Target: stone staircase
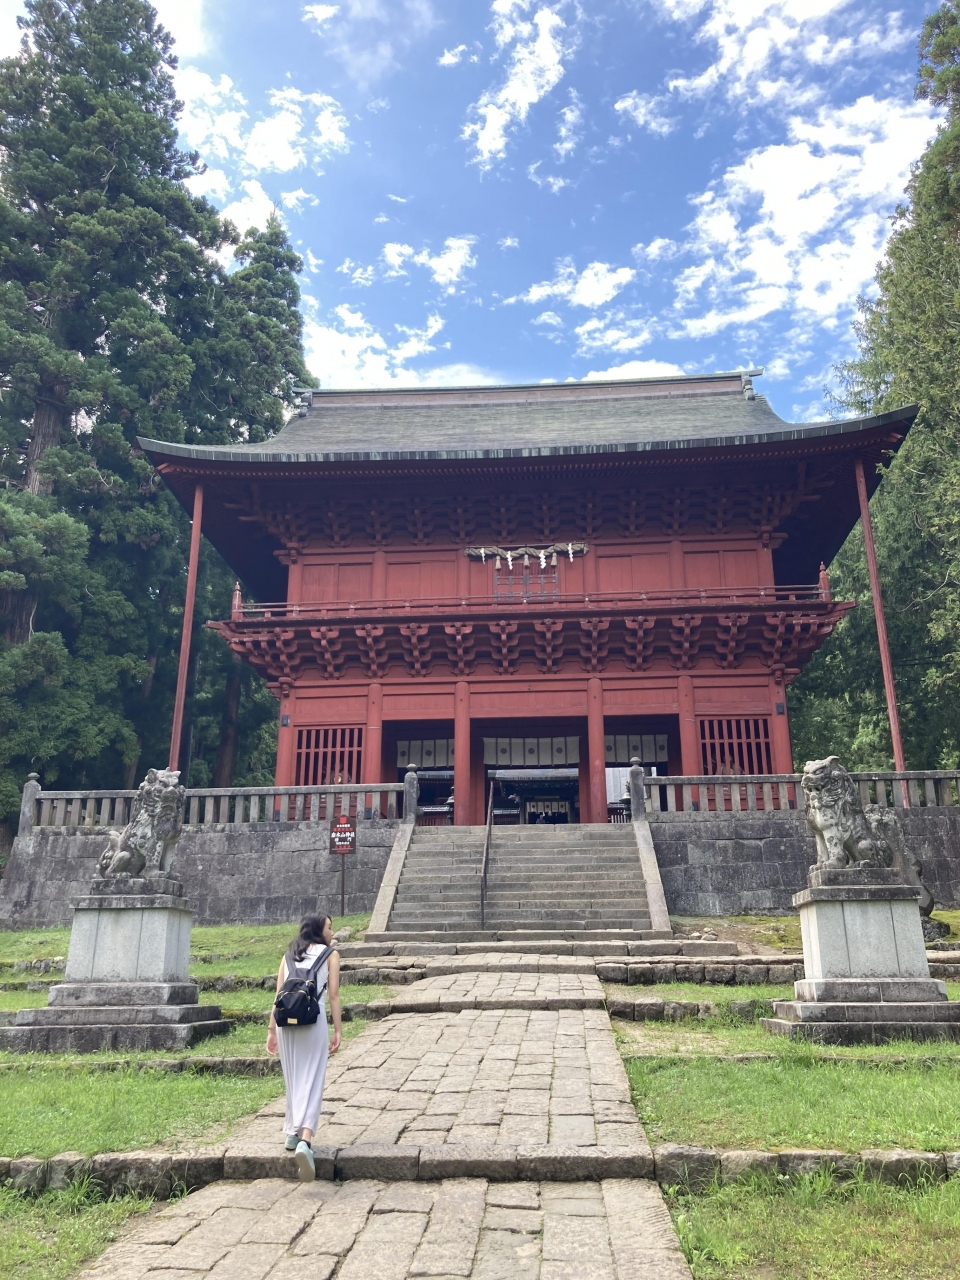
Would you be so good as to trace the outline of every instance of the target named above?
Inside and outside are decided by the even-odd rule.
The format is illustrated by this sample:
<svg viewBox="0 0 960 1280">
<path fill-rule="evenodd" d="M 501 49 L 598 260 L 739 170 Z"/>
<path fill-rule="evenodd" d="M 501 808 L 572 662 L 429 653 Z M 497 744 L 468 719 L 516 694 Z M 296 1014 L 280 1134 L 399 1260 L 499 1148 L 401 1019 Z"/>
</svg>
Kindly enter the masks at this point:
<svg viewBox="0 0 960 1280">
<path fill-rule="evenodd" d="M 565 826 L 523 826 L 494 828 L 488 877 L 485 922 L 488 929 L 549 930 L 627 930 L 639 933 L 650 929 L 647 896 L 632 826 L 586 824 Z"/>
<path fill-rule="evenodd" d="M 437 932 L 478 930 L 480 926 L 480 875 L 486 827 L 482 826 L 416 827 L 405 860 L 388 926 L 389 932 Z"/>
<path fill-rule="evenodd" d="M 647 897 L 632 826 L 594 825 L 494 827 L 489 863 L 484 930 L 550 934 L 621 931 L 639 936 L 651 930 Z M 480 930 L 480 875 L 485 829 L 481 827 L 416 828 L 405 860 L 388 926 L 390 934 L 465 933 Z"/>
</svg>

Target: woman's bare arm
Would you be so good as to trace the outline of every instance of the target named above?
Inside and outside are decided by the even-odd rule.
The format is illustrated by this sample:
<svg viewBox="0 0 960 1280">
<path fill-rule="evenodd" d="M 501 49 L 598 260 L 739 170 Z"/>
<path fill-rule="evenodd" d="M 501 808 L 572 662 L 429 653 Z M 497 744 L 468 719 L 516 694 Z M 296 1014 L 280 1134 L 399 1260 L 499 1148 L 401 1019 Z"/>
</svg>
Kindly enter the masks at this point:
<svg viewBox="0 0 960 1280">
<path fill-rule="evenodd" d="M 340 991 L 340 957 L 338 952 L 334 951 L 330 955 L 328 963 L 328 993 L 334 1029 L 334 1033 L 330 1046 L 330 1052 L 336 1052 L 340 1045 L 342 1037 Z"/>
<path fill-rule="evenodd" d="M 268 1054 L 275 1056 L 278 1051 L 277 1031 L 275 1017 L 275 1009 L 271 1007 L 266 1044 Z M 281 961 L 278 971 L 276 987 L 278 993 L 285 978 L 285 959 Z"/>
</svg>

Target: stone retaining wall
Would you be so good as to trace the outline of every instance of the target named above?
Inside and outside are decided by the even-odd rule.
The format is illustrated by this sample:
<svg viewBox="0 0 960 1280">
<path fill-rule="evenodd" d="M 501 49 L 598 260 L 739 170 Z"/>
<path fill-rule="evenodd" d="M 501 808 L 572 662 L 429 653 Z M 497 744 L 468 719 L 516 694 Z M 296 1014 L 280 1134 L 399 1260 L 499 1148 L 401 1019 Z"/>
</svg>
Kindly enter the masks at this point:
<svg viewBox="0 0 960 1280">
<path fill-rule="evenodd" d="M 172 870 L 184 882 L 184 895 L 198 903 L 197 924 L 243 923 L 248 924 L 288 923 L 317 910 L 340 914 L 340 858 L 329 853 L 329 823 L 282 824 L 264 823 L 238 828 L 222 825 L 185 829 Z M 69 924 L 72 918 L 71 901 L 87 892 L 106 841 L 103 831 L 72 828 L 41 828 L 16 840 L 0 886 L 0 927 L 26 928 Z M 346 912 L 350 914 L 372 910 L 398 825 L 396 820 L 359 821 L 357 853 L 346 857 Z"/>
<path fill-rule="evenodd" d="M 793 912 L 791 896 L 806 887 L 807 868 L 815 861 L 815 846 L 801 810 L 769 813 L 668 813 L 648 815 L 669 913 L 682 916 L 716 916 Z M 960 906 L 960 807 L 932 807 L 900 812 L 909 848 L 915 849 L 922 860 L 924 879 L 941 905 L 949 907 Z"/>
<path fill-rule="evenodd" d="M 669 911 L 682 917 L 792 912 L 791 896 L 805 886 L 807 869 L 816 856 L 801 810 L 769 813 L 704 813 L 650 814 L 650 825 Z M 318 908 L 339 912 L 339 861 L 328 853 L 328 823 L 263 824 L 247 827 L 212 826 L 184 831 L 174 868 L 184 881 L 186 895 L 198 902 L 198 923 L 285 923 Z M 43 828 L 16 840 L 0 884 L 0 927 L 34 927 L 70 923 L 70 901 L 86 892 L 105 842 L 102 831 L 71 828 Z M 930 808 L 901 812 L 908 841 L 920 854 L 926 881 L 943 906 L 960 906 L 960 807 Z M 347 859 L 347 912 L 367 911 L 373 908 L 398 823 L 377 819 L 358 824 L 358 852 Z"/>
</svg>

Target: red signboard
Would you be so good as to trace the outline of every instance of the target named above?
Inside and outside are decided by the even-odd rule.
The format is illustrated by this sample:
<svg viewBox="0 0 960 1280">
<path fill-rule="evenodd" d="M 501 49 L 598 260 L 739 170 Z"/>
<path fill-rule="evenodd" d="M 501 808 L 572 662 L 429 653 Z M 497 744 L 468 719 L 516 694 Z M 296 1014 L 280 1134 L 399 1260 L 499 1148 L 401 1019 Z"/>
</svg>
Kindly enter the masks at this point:
<svg viewBox="0 0 960 1280">
<path fill-rule="evenodd" d="M 347 816 L 341 815 L 331 822 L 329 847 L 331 855 L 345 855 L 356 851 L 356 825 L 355 820 Z"/>
</svg>

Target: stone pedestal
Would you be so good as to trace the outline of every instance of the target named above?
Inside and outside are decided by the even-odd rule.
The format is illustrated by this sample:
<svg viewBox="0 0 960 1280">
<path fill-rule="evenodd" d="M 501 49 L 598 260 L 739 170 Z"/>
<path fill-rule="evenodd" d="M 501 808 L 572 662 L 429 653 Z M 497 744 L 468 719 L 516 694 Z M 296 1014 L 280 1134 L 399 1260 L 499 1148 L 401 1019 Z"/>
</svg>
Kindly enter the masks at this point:
<svg viewBox="0 0 960 1280">
<path fill-rule="evenodd" d="M 47 1008 L 20 1010 L 13 1026 L 0 1028 L 0 1048 L 16 1051 L 91 1052 L 107 1049 L 132 1050 L 167 1050 L 187 1047 L 209 1036 L 227 1032 L 231 1024 L 222 1018 L 220 1006 L 198 1004 L 198 988 L 189 978 L 190 937 L 194 905 L 182 896 L 182 884 L 167 875 L 148 878 L 124 876 L 96 881 L 90 893 L 76 902 L 64 982 L 50 988 Z"/>
<path fill-rule="evenodd" d="M 899 1038 L 922 1039 L 960 1039 L 960 1003 L 947 1001 L 945 984 L 930 978 L 915 887 L 903 883 L 898 871 L 876 867 L 835 869 L 811 869 L 808 888 L 792 898 L 800 913 L 806 978 L 795 984 L 795 1001 L 774 1001 L 775 1018 L 761 1020 L 764 1027 L 775 1033 L 833 1044 L 880 1043 Z"/>
<path fill-rule="evenodd" d="M 98 882 L 96 891 L 76 901 L 65 972 L 65 982 L 130 982 L 189 983 L 190 937 L 195 904 L 182 897 L 182 884 L 166 876 L 152 879 L 122 877 Z"/>
</svg>

